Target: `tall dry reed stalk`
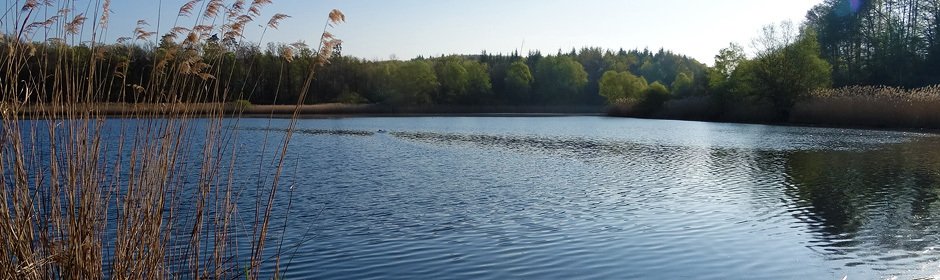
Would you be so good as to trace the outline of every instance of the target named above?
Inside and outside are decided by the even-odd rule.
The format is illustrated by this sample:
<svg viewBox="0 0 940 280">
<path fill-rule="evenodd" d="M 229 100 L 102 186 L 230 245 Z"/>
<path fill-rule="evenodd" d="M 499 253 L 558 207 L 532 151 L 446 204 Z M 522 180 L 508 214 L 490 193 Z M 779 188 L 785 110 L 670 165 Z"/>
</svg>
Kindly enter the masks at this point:
<svg viewBox="0 0 940 280">
<path fill-rule="evenodd" d="M 913 89 L 879 86 L 853 86 L 841 88 L 817 90 L 807 99 L 796 104 L 791 113 L 791 121 L 801 123 L 890 127 L 923 128 L 940 128 L 940 86 L 933 86 Z"/>
<path fill-rule="evenodd" d="M 189 278 L 260 278 L 262 266 L 273 266 L 272 276 L 277 277 L 280 264 L 281 243 L 271 237 L 273 213 L 297 112 L 315 74 L 316 67 L 328 62 L 338 41 L 326 29 L 346 20 L 343 14 L 335 10 L 330 13 L 320 41 L 316 63 L 312 66 L 285 136 L 268 155 L 276 171 L 259 164 L 259 174 L 270 174 L 270 180 L 262 180 L 253 192 L 243 192 L 246 186 L 236 186 L 238 151 L 234 144 L 238 131 L 228 128 L 239 115 L 227 114 L 225 104 L 238 89 L 225 87 L 227 80 L 240 79 L 224 56 L 209 54 L 232 52 L 228 46 L 241 44 L 245 27 L 255 21 L 270 0 L 191 0 L 180 8 L 177 23 L 188 17 L 196 23 L 191 26 L 175 26 L 159 38 L 146 21 L 139 21 L 133 38 L 120 38 L 118 44 L 103 44 L 110 17 L 110 0 L 105 0 L 85 14 L 73 9 L 78 3 L 70 0 L 15 0 L 15 7 L 0 18 L 0 28 L 9 32 L 1 37 L 0 96 L 0 202 L 0 279 L 92 279 L 108 277 L 118 279 Z M 121 48 L 130 44 L 145 44 L 155 41 L 151 70 L 147 79 L 131 80 L 128 67 L 135 48 Z M 134 96 L 146 103 L 146 110 L 115 110 L 101 101 Z M 239 194 L 254 193 L 256 204 L 248 206 L 238 203 Z M 277 14 L 266 24 L 273 30 L 286 15 Z M 221 34 L 217 44 L 208 44 L 214 34 Z M 249 225 L 239 225 L 242 216 L 249 216 Z M 283 63 L 290 63 L 291 57 L 286 54 Z M 239 231 L 248 238 L 237 238 Z"/>
</svg>

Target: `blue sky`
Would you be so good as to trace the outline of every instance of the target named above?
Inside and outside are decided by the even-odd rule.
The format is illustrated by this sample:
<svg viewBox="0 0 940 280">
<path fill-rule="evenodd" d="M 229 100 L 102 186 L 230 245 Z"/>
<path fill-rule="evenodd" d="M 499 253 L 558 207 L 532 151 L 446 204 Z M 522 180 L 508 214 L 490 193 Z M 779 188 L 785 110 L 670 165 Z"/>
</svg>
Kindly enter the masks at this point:
<svg viewBox="0 0 940 280">
<path fill-rule="evenodd" d="M 266 34 L 264 41 L 294 42 L 300 40 L 314 42 L 323 26 L 326 15 L 333 8 L 343 10 L 348 21 L 331 32 L 344 40 L 344 54 L 370 59 L 387 59 L 393 55 L 400 59 L 409 59 L 418 55 L 475 54 L 485 50 L 491 53 L 507 53 L 520 49 L 524 52 L 537 49 L 545 53 L 554 53 L 561 49 L 568 51 L 573 47 L 596 46 L 609 49 L 663 48 L 687 55 L 710 64 L 718 50 L 735 41 L 747 47 L 763 25 L 789 19 L 798 22 L 802 22 L 807 10 L 823 0 L 566 0 L 432 0 L 274 0 L 257 23 L 262 25 L 273 13 L 283 13 L 293 16 L 282 22 L 281 29 Z M 115 0 L 112 9 L 114 13 L 109 37 L 129 36 L 137 19 L 144 19 L 156 27 L 160 0 Z M 162 0 L 162 32 L 166 31 L 175 18 L 182 0 Z M 248 32 L 248 40 L 257 41 L 260 28 L 254 25 Z"/>
</svg>

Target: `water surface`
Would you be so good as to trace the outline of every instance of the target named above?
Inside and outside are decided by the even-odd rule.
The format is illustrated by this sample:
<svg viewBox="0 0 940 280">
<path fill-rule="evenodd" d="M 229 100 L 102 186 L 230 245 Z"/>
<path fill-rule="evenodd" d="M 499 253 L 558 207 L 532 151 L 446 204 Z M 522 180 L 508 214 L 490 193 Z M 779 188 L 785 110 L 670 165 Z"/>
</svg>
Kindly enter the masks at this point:
<svg viewBox="0 0 940 280">
<path fill-rule="evenodd" d="M 290 151 L 295 169 L 288 169 L 295 186 L 294 204 L 286 234 L 287 245 L 301 241 L 286 272 L 288 278 L 344 279 L 500 279 L 513 278 L 546 279 L 636 278 L 753 279 L 854 279 L 930 277 L 940 275 L 940 154 L 938 138 L 927 134 L 865 130 L 769 126 L 589 117 L 504 118 L 500 117 L 431 117 L 423 118 L 363 118 L 302 120 Z M 238 138 L 249 149 L 253 140 L 269 133 L 267 120 L 243 120 Z M 287 123 L 275 120 L 273 127 L 283 127 Z"/>
<path fill-rule="evenodd" d="M 940 277 L 940 137 L 919 133 L 846 129 L 791 127 L 593 117 L 405 117 L 300 120 L 289 151 L 275 204 L 269 245 L 283 239 L 282 276 L 292 279 L 772 279 L 902 279 Z M 249 243 L 257 198 L 265 200 L 276 162 L 273 156 L 288 124 L 287 120 L 246 119 L 225 121 L 221 163 L 232 170 L 235 200 L 244 205 L 231 229 L 235 247 Z M 172 198 L 174 207 L 193 208 L 195 186 L 186 185 L 200 175 L 205 130 L 217 126 L 206 119 L 191 122 L 178 160 L 183 189 Z M 160 140 L 162 136 L 133 128 L 159 126 L 167 120 L 114 120 L 99 123 L 105 135 L 101 155 L 107 166 L 130 159 L 122 156 L 120 131 Z M 167 259 L 211 252 L 211 239 L 201 248 L 191 248 L 189 232 L 197 219 L 182 208 L 174 221 Z M 26 154 L 47 158 L 48 139 L 42 137 L 48 123 L 27 121 L 26 129 L 36 135 Z M 113 252 L 118 213 L 110 211 L 105 232 L 104 252 Z M 240 246 L 232 269 L 241 270 L 250 248 Z M 104 168 L 102 178 L 107 184 L 112 172 L 128 172 Z M 48 172 L 47 167 L 28 165 L 30 172 Z M 272 277 L 271 260 L 263 269 L 263 277 Z"/>
</svg>

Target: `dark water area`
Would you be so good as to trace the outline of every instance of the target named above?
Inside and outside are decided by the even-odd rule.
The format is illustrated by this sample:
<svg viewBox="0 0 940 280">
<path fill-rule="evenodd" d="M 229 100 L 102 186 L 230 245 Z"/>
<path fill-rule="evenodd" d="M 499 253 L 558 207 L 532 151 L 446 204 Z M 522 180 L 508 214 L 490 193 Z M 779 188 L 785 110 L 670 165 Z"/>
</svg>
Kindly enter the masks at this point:
<svg viewBox="0 0 940 280">
<path fill-rule="evenodd" d="M 283 237 L 286 254 L 281 266 L 287 279 L 793 279 L 902 279 L 940 277 L 940 137 L 922 133 L 587 117 L 408 117 L 404 118 L 356 118 L 300 120 L 289 151 L 271 237 Z M 227 125 L 239 155 L 234 184 L 252 187 L 267 180 L 271 157 L 273 145 L 281 139 L 288 120 L 246 119 Z M 254 200 L 250 190 L 239 194 L 249 206 Z M 288 212 L 287 195 L 293 200 Z"/>
</svg>

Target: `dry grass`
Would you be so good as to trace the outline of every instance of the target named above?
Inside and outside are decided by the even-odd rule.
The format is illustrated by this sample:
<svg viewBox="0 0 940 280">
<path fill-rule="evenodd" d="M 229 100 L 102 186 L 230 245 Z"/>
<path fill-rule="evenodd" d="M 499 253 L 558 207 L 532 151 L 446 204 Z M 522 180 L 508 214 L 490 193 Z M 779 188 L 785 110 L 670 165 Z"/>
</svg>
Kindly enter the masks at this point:
<svg viewBox="0 0 940 280">
<path fill-rule="evenodd" d="M 638 109 L 640 103 L 638 100 L 629 98 L 617 99 L 613 104 L 608 105 L 605 110 L 607 115 L 611 116 L 626 117 L 635 117 L 644 116 L 645 113 Z"/>
<path fill-rule="evenodd" d="M 13 30 L 0 39 L 4 58 L 0 67 L 0 187 L 0 279 L 66 279 L 259 278 L 261 266 L 272 267 L 277 278 L 282 245 L 271 237 L 272 219 L 287 151 L 300 107 L 296 105 L 290 125 L 273 150 L 262 152 L 275 167 L 259 166 L 258 173 L 270 176 L 255 186 L 235 186 L 238 151 L 234 145 L 238 130 L 227 128 L 233 110 L 225 105 L 236 89 L 225 88 L 220 80 L 241 79 L 224 71 L 224 59 L 203 56 L 206 40 L 213 34 L 222 34 L 222 44 L 241 41 L 244 30 L 270 1 L 191 1 L 180 8 L 180 17 L 188 17 L 193 26 L 177 26 L 160 38 L 176 42 L 160 48 L 153 59 L 153 71 L 145 82 L 128 80 L 127 62 L 103 54 L 112 50 L 99 39 L 107 32 L 111 1 L 105 0 L 83 14 L 70 8 L 88 4 L 75 1 L 21 1 L 0 19 L 3 30 Z M 326 30 L 321 37 L 317 64 L 312 66 L 302 93 L 308 92 L 316 67 L 327 62 L 337 41 Z M 114 95 L 139 95 L 149 103 L 127 111 L 126 107 L 98 102 Z M 145 22 L 139 22 L 135 38 L 121 38 L 120 42 L 146 43 L 156 35 Z M 252 188 L 255 203 L 247 207 L 237 199 L 241 190 Z M 344 16 L 335 10 L 328 15 L 327 27 L 344 21 Z M 83 43 L 92 54 L 86 58 L 72 47 Z M 276 29 L 284 14 L 268 21 L 268 27 Z M 115 84 L 128 86 L 117 92 L 111 90 Z M 35 42 L 47 42 L 41 52 Z"/>
<path fill-rule="evenodd" d="M 935 86 L 913 89 L 907 89 L 878 86 L 855 86 L 842 88 L 819 90 L 813 93 L 811 97 L 795 105 L 791 114 L 791 122 L 833 125 L 843 125 L 908 128 L 940 128 L 940 86 Z"/>
</svg>

